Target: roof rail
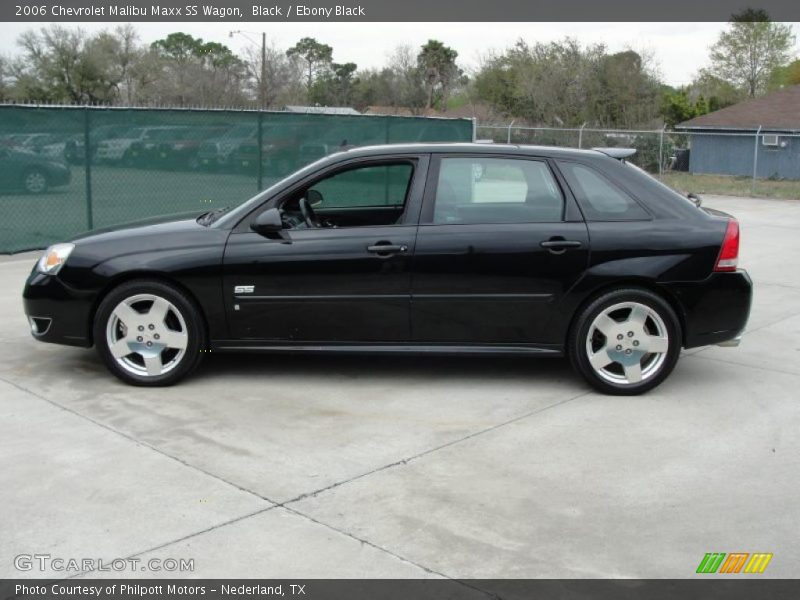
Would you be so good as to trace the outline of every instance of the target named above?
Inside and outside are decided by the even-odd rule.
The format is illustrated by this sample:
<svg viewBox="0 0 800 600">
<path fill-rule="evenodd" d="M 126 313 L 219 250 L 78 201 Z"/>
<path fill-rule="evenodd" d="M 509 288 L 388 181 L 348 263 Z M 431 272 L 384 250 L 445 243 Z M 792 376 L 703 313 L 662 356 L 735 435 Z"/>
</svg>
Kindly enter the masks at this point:
<svg viewBox="0 0 800 600">
<path fill-rule="evenodd" d="M 608 156 L 619 160 L 623 160 L 632 156 L 638 151 L 634 148 L 625 148 L 611 147 L 609 148 L 599 147 L 592 148 L 592 149 Z"/>
</svg>

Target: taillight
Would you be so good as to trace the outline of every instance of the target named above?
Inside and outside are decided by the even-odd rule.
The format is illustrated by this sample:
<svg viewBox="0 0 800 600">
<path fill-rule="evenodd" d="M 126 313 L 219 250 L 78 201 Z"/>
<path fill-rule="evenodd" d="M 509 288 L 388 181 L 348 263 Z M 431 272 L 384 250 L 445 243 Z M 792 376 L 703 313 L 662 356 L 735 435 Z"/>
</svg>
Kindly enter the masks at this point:
<svg viewBox="0 0 800 600">
<path fill-rule="evenodd" d="M 739 227 L 738 222 L 734 219 L 729 219 L 725 235 L 714 271 L 720 272 L 735 271 L 738 263 L 739 243 Z"/>
</svg>

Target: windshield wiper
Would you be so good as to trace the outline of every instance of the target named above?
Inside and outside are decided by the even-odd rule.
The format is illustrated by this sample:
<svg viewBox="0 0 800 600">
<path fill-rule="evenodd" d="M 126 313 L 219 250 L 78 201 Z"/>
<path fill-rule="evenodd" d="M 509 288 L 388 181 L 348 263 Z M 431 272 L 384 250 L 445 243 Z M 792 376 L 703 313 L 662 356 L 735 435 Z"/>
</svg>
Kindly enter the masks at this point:
<svg viewBox="0 0 800 600">
<path fill-rule="evenodd" d="M 197 223 L 204 226 L 208 226 L 214 222 L 223 214 L 231 208 L 229 207 L 225 207 L 203 213 L 196 219 Z"/>
</svg>

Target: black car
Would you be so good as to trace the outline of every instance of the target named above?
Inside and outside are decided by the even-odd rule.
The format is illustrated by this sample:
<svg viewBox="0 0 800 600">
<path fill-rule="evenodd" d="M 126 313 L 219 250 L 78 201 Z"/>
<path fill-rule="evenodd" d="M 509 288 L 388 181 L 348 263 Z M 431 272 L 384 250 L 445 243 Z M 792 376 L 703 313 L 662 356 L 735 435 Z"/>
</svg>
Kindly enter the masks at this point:
<svg viewBox="0 0 800 600">
<path fill-rule="evenodd" d="M 674 368 L 681 349 L 710 344 L 736 345 L 748 319 L 753 285 L 745 271 L 737 269 L 738 221 L 723 213 L 702 209 L 623 160 L 634 151 L 585 151 L 544 147 L 467 144 L 413 144 L 354 149 L 334 154 L 306 167 L 234 209 L 210 212 L 197 217 L 94 232 L 48 249 L 31 274 L 24 289 L 24 303 L 34 336 L 41 341 L 96 347 L 111 371 L 125 382 L 142 385 L 170 385 L 194 370 L 205 351 L 284 351 L 485 354 L 570 357 L 575 368 L 596 388 L 612 394 L 636 394 L 657 386 Z"/>
<path fill-rule="evenodd" d="M 71 179 L 71 171 L 67 165 L 60 161 L 55 159 L 38 155 L 28 151 L 0 147 L 0 192 L 17 191 L 22 191 L 32 194 L 43 194 L 53 187 L 67 185 Z"/>
<path fill-rule="evenodd" d="M 133 164 L 145 168 L 175 169 L 186 168 L 196 169 L 199 165 L 197 155 L 203 141 L 224 131 L 218 127 L 188 127 L 160 130 L 143 140 L 135 142 L 131 145 L 130 152 Z"/>
</svg>

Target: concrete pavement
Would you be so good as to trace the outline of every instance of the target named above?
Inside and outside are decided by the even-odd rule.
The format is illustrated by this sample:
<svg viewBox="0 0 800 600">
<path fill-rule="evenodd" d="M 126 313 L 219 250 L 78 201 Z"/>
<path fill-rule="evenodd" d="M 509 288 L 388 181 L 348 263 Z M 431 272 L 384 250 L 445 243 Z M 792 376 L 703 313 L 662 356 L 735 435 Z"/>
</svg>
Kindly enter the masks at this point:
<svg viewBox="0 0 800 600">
<path fill-rule="evenodd" d="M 0 259 L 0 408 L 0 468 L 4 484 L 0 488 L 0 577 L 80 574 L 16 570 L 13 558 L 20 554 L 46 553 L 63 558 L 193 558 L 195 571 L 171 574 L 182 576 L 339 577 L 691 577 L 705 552 L 774 552 L 765 576 L 796 577 L 799 551 L 800 510 L 797 506 L 800 409 L 800 279 L 795 264 L 800 253 L 800 202 L 706 197 L 706 204 L 735 214 L 742 225 L 741 265 L 749 270 L 757 287 L 750 325 L 740 348 L 706 348 L 685 353 L 669 380 L 643 397 L 621 398 L 595 395 L 563 361 L 484 358 L 277 356 L 210 356 L 196 375 L 175 387 L 155 390 L 127 387 L 106 372 L 93 351 L 39 344 L 30 337 L 19 297 L 35 255 Z M 163 574 L 131 569 L 121 575 L 152 577 Z"/>
</svg>

